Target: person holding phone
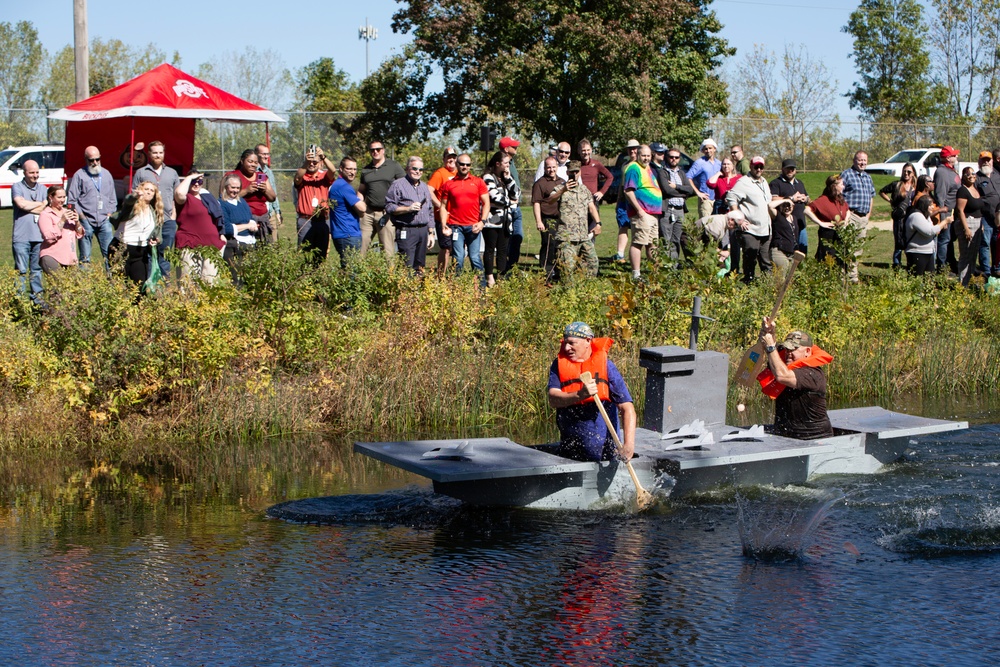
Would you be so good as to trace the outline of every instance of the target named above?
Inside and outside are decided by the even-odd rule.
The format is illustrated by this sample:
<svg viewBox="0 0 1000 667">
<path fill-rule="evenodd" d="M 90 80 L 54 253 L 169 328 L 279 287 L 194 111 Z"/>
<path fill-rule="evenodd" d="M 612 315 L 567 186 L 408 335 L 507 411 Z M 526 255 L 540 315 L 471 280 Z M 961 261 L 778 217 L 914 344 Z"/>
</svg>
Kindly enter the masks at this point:
<svg viewBox="0 0 1000 667">
<path fill-rule="evenodd" d="M 239 161 L 233 171 L 229 172 L 224 176 L 235 175 L 240 178 L 241 186 L 239 196 L 245 200 L 250 208 L 253 220 L 258 223 L 258 231 L 254 233 L 257 240 L 267 243 L 271 240 L 273 231 L 270 220 L 271 216 L 268 203 L 276 201 L 276 194 L 265 172 L 261 171 L 258 156 L 254 149 L 247 149 L 242 153 Z"/>
<path fill-rule="evenodd" d="M 64 268 L 78 264 L 77 241 L 84 236 L 85 230 L 74 207 L 66 207 L 67 194 L 63 186 L 50 186 L 47 192 L 47 207 L 40 212 L 38 224 L 43 240 L 39 255 L 39 262 L 42 270 L 47 274 L 53 274 Z"/>
</svg>

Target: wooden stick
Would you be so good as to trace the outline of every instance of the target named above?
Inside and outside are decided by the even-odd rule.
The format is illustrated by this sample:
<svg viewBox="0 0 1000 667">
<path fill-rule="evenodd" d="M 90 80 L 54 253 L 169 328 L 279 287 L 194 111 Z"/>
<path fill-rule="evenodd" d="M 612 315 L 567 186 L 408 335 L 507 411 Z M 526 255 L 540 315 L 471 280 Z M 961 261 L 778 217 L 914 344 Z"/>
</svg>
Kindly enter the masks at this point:
<svg viewBox="0 0 1000 667">
<path fill-rule="evenodd" d="M 630 460 L 626 459 L 623 445 L 618 435 L 617 431 L 613 425 L 599 396 L 593 395 L 594 401 L 605 422 L 619 453 L 626 465 L 627 469 L 636 488 L 637 496 L 637 505 L 640 510 L 644 510 L 653 504 L 654 498 L 648 491 L 643 488 L 635 472 Z M 593 378 L 590 372 L 584 372 L 580 377 L 581 381 L 588 382 Z"/>
</svg>

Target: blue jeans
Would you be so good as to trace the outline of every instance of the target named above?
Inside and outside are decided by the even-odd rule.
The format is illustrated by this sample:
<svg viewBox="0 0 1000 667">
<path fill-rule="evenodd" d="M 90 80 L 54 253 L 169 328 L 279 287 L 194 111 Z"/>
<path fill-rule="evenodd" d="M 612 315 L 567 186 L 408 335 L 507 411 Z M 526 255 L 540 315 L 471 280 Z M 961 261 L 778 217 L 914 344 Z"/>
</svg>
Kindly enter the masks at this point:
<svg viewBox="0 0 1000 667">
<path fill-rule="evenodd" d="M 939 268 L 943 266 L 947 266 L 947 258 L 948 250 L 951 240 L 951 233 L 950 229 L 951 225 L 949 224 L 942 229 L 937 238 L 936 266 Z"/>
<path fill-rule="evenodd" d="M 523 238 L 523 226 L 522 213 L 519 207 L 514 207 L 512 214 L 512 222 L 513 230 L 508 244 L 506 273 L 518 262 L 520 255 Z"/>
<path fill-rule="evenodd" d="M 804 254 L 808 254 L 808 238 L 807 231 L 805 227 L 802 228 L 799 233 L 796 250 L 803 252 Z"/>
<path fill-rule="evenodd" d="M 105 220 L 101 223 L 95 224 L 81 217 L 85 233 L 83 237 L 78 240 L 79 258 L 80 263 L 89 263 L 91 260 L 93 237 L 96 234 L 99 245 L 102 255 L 105 260 L 105 268 L 109 267 L 107 262 L 108 254 L 108 249 L 114 234 L 114 229 L 109 220 Z"/>
<path fill-rule="evenodd" d="M 344 238 L 333 238 L 333 244 L 340 257 L 341 268 L 346 268 L 348 253 L 360 252 L 362 245 L 362 236 L 352 236 Z"/>
<path fill-rule="evenodd" d="M 453 250 L 456 261 L 456 276 L 462 273 L 467 250 L 474 272 L 483 273 L 483 265 L 480 253 L 482 246 L 482 233 L 472 233 L 472 226 L 449 226 L 452 230 Z"/>
<path fill-rule="evenodd" d="M 30 286 L 33 299 L 43 291 L 42 278 L 42 273 L 39 261 L 41 242 L 12 242 L 12 250 L 15 267 L 20 275 L 20 287 L 22 294 L 25 289 L 26 277 L 30 268 Z"/>
<path fill-rule="evenodd" d="M 170 275 L 171 265 L 165 256 L 166 250 L 174 247 L 177 230 L 177 223 L 173 220 L 164 220 L 161 230 L 161 242 L 157 249 L 157 253 L 158 261 L 162 275 L 166 276 Z"/>
<path fill-rule="evenodd" d="M 982 225 L 983 242 L 979 250 L 979 261 L 981 270 L 984 276 L 990 277 L 991 273 L 991 244 L 993 236 L 998 232 L 984 217 Z"/>
</svg>

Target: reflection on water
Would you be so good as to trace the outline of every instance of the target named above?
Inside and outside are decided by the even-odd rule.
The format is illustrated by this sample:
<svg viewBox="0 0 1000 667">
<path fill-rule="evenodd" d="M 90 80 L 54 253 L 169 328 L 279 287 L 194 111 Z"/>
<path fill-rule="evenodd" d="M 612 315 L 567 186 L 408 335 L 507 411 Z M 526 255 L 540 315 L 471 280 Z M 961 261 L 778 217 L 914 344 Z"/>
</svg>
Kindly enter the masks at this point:
<svg viewBox="0 0 1000 667">
<path fill-rule="evenodd" d="M 351 453 L 349 442 L 289 441 L 253 449 L 206 452 L 180 465 L 135 468 L 7 465 L 0 490 L 0 664 L 425 665 L 603 665 L 991 664 L 998 656 L 1000 583 L 987 574 L 997 567 L 1000 461 L 997 426 L 982 426 L 970 432 L 919 440 L 910 459 L 874 476 L 828 476 L 793 494 L 812 503 L 842 491 L 846 497 L 812 532 L 793 563 L 761 562 L 742 556 L 736 490 L 726 489 L 666 504 L 643 516 L 622 512 L 534 512 L 468 508 L 433 495 L 424 481 Z M 264 518 L 264 509 L 283 500 L 339 495 L 332 525 L 306 525 Z M 764 508 L 771 489 L 739 491 Z"/>
</svg>

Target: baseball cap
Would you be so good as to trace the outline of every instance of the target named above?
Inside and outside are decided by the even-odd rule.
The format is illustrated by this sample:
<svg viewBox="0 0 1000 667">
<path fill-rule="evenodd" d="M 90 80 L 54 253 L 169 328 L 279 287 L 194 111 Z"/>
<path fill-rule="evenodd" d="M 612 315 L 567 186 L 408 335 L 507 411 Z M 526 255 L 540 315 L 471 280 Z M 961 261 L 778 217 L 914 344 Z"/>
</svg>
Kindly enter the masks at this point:
<svg viewBox="0 0 1000 667">
<path fill-rule="evenodd" d="M 578 160 L 570 160 L 566 166 L 567 173 L 574 172 L 579 172 L 581 169 L 581 162 Z"/>
<path fill-rule="evenodd" d="M 506 136 L 500 139 L 499 144 L 500 149 L 505 149 L 508 147 L 514 147 L 516 148 L 520 146 L 520 142 L 510 136 Z"/>
<path fill-rule="evenodd" d="M 579 338 L 593 339 L 594 335 L 593 331 L 589 325 L 580 321 L 575 321 L 565 327 L 563 337 L 566 338 L 572 337 Z"/>
<path fill-rule="evenodd" d="M 811 337 L 808 333 L 798 330 L 796 330 L 789 333 L 779 345 L 781 347 L 789 351 L 795 350 L 801 347 L 810 347 L 814 345 Z"/>
<path fill-rule="evenodd" d="M 458 154 L 456 149 L 452 145 L 445 148 L 443 153 L 444 157 L 455 156 L 456 158 Z"/>
<path fill-rule="evenodd" d="M 659 142 L 651 142 L 650 147 L 651 151 L 655 153 L 665 153 L 667 149 L 663 143 Z"/>
<path fill-rule="evenodd" d="M 941 151 L 941 158 L 948 158 L 960 155 L 960 150 L 954 148 L 951 146 L 944 146 Z"/>
<path fill-rule="evenodd" d="M 792 169 L 796 169 L 796 163 L 794 159 L 789 158 L 782 161 L 782 170 L 790 168 Z"/>
<path fill-rule="evenodd" d="M 751 161 L 750 160 L 751 165 L 757 165 L 755 164 L 765 165 L 765 161 L 763 157 L 761 156 L 757 155 L 753 157 L 752 156 Z"/>
<path fill-rule="evenodd" d="M 992 160 L 993 159 L 993 155 L 990 151 L 984 150 L 979 153 L 979 158 L 980 160 L 984 159 L 988 159 Z"/>
</svg>

